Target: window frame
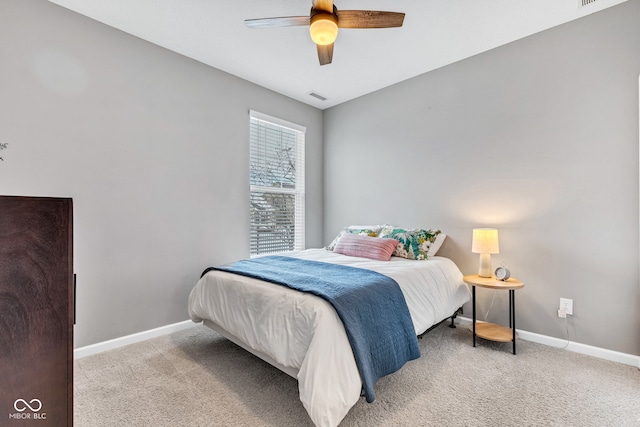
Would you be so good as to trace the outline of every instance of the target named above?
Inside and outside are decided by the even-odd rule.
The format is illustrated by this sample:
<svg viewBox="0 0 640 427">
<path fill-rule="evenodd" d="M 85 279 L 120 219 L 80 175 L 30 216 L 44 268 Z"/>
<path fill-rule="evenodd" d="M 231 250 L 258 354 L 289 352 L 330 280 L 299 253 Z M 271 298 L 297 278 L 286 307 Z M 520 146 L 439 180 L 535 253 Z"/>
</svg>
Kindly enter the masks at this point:
<svg viewBox="0 0 640 427">
<path fill-rule="evenodd" d="M 250 258 L 268 254 L 274 254 L 288 252 L 292 250 L 305 250 L 305 145 L 306 127 L 250 109 L 249 132 L 249 200 L 250 204 L 249 233 Z M 251 179 L 252 164 L 254 157 L 254 137 L 260 137 L 254 130 L 258 122 L 262 122 L 294 132 L 296 137 L 295 144 L 296 149 L 295 160 L 295 183 L 294 188 L 263 186 L 252 184 Z M 255 223 L 251 204 L 255 193 L 290 194 L 294 196 L 294 232 L 293 245 L 291 249 L 261 251 L 260 245 L 253 242 L 253 236 L 260 234 Z"/>
</svg>

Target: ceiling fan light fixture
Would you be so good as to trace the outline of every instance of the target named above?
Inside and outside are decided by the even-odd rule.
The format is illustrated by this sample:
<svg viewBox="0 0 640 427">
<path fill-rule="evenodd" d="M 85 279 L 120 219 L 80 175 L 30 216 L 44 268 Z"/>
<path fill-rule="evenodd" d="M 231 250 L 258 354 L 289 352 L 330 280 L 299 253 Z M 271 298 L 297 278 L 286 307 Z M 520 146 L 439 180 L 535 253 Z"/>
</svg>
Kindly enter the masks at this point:
<svg viewBox="0 0 640 427">
<path fill-rule="evenodd" d="M 318 45 L 329 45 L 333 43 L 337 37 L 338 29 L 337 18 L 333 14 L 327 13 L 317 13 L 311 17 L 310 24 L 310 30 L 311 40 Z"/>
</svg>

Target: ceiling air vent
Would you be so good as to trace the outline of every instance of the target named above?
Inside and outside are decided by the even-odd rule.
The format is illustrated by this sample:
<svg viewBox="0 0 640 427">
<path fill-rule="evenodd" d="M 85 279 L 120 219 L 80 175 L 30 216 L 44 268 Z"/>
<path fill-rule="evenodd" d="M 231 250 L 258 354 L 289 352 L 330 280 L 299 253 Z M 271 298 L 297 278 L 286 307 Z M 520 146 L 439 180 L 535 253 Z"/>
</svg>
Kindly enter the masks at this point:
<svg viewBox="0 0 640 427">
<path fill-rule="evenodd" d="M 326 101 L 327 99 L 327 98 L 321 95 L 314 91 L 310 92 L 309 91 L 308 95 L 313 97 L 321 101 Z M 582 0 L 585 1 L 587 0 Z"/>
<path fill-rule="evenodd" d="M 597 1 L 598 0 L 578 0 L 578 5 L 582 7 L 586 6 Z"/>
</svg>

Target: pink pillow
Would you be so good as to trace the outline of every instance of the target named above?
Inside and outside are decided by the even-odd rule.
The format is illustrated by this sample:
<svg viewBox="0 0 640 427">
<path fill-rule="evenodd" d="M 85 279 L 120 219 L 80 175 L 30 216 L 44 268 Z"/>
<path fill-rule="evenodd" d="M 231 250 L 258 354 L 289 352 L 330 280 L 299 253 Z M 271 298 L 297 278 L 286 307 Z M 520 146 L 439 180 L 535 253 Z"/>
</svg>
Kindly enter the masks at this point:
<svg viewBox="0 0 640 427">
<path fill-rule="evenodd" d="M 335 245 L 334 252 L 340 253 L 344 255 L 360 257 L 384 261 L 388 261 L 395 250 L 399 240 L 388 238 L 384 238 L 372 237 L 348 233 L 344 233 Z"/>
</svg>

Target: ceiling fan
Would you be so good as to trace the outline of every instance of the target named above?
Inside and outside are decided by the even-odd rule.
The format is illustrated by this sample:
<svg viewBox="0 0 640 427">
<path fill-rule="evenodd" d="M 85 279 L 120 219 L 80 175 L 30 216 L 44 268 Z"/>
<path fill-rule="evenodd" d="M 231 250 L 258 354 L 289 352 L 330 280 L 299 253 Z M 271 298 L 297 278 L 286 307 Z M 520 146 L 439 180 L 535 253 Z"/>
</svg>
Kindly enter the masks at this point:
<svg viewBox="0 0 640 427">
<path fill-rule="evenodd" d="M 402 27 L 405 13 L 362 10 L 347 10 L 341 11 L 336 8 L 332 0 L 313 0 L 310 16 L 296 16 L 250 19 L 244 21 L 248 27 L 255 28 L 282 27 L 291 26 L 309 26 L 312 40 L 316 43 L 320 65 L 330 64 L 332 61 L 334 42 L 337 36 L 338 28 L 351 28 L 362 29 Z"/>
</svg>

